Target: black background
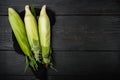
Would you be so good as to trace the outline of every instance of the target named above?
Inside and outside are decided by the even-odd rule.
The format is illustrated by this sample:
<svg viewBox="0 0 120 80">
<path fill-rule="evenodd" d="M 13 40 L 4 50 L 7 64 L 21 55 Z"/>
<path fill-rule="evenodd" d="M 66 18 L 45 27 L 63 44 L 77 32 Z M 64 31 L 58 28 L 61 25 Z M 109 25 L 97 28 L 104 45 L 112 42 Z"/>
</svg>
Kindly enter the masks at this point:
<svg viewBox="0 0 120 80">
<path fill-rule="evenodd" d="M 54 23 L 56 23 L 52 25 L 52 41 L 53 53 L 53 57 L 55 61 L 55 66 L 58 71 L 58 72 L 53 71 L 55 70 L 48 69 L 47 73 L 48 80 L 77 80 L 94 79 L 98 80 L 99 79 L 115 79 L 120 77 L 120 0 L 0 0 L 0 80 L 35 80 L 35 77 L 36 78 L 30 68 L 26 73 L 24 73 L 25 63 L 25 58 L 24 56 L 17 53 L 13 45 L 14 41 L 13 42 L 12 31 L 10 25 L 8 21 L 8 7 L 12 7 L 19 12 L 23 11 L 26 4 L 32 5 L 39 9 L 45 4 L 47 5 L 48 12 L 49 14 L 49 10 L 53 12 L 50 16 L 54 17 Z"/>
</svg>

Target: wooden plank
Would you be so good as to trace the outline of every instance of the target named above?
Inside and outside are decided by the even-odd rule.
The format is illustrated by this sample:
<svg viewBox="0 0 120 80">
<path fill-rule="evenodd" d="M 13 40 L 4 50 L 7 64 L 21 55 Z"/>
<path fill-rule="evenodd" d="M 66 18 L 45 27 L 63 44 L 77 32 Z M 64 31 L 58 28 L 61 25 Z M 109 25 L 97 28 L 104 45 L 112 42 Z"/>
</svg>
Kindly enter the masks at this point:
<svg viewBox="0 0 120 80">
<path fill-rule="evenodd" d="M 53 49 L 56 50 L 102 50 L 115 51 L 113 50 L 119 51 L 120 41 L 120 16 L 56 16 L 56 22 L 54 26 L 52 28 L 52 41 Z M 0 16 L 0 50 L 14 50 L 13 45 L 12 32 L 8 21 L 8 17 L 6 16 Z"/>
<path fill-rule="evenodd" d="M 91 76 L 93 75 L 89 76 L 73 76 L 75 75 L 71 76 L 72 75 L 68 76 L 70 75 L 66 76 L 52 76 L 48 77 L 48 80 L 82 80 L 80 79 L 85 80 L 92 80 L 90 79 L 94 80 L 98 80 L 109 79 L 111 80 L 116 79 L 120 79 L 120 77 L 118 76 L 110 76 L 112 75 L 106 76 L 95 75 Z"/>
<path fill-rule="evenodd" d="M 120 61 L 120 57 L 119 52 L 73 52 L 69 51 L 71 52 L 54 52 L 53 55 L 55 63 L 53 64 L 57 67 L 54 67 L 59 71 L 57 72 L 53 71 L 55 70 L 49 69 L 48 70 L 48 75 L 52 76 L 57 75 L 79 75 L 83 76 L 98 75 L 114 75 L 119 75 L 120 73 L 120 64 L 119 66 Z M 33 75 L 33 74 L 30 69 L 25 73 L 24 74 L 24 69 L 25 65 L 24 58 L 22 55 L 17 55 L 19 54 L 13 51 L 0 51 L 0 56 L 4 54 L 6 56 L 1 58 L 0 57 L 0 61 L 2 61 L 4 58 L 4 63 L 2 63 L 2 65 L 4 66 L 0 67 L 0 72 L 3 68 L 5 72 L 0 74 L 1 75 L 15 76 L 25 75 L 29 76 Z M 38 75 L 45 74 L 45 69 L 43 68 L 38 68 L 40 69 Z M 0 63 L 1 65 L 1 62 Z"/>
<path fill-rule="evenodd" d="M 33 76 L 5 76 L 1 79 L 0 77 L 1 80 L 35 80 L 37 79 Z"/>
<path fill-rule="evenodd" d="M 111 79 L 109 80 L 116 79 L 120 79 L 120 77 L 118 76 L 103 76 L 105 77 L 101 76 L 94 76 L 96 75 L 92 76 L 72 76 L 66 75 L 68 76 L 48 76 L 48 79 L 39 79 L 42 80 L 82 80 L 80 79 L 85 80 L 90 80 L 90 79 L 94 80 L 107 79 Z M 37 79 L 33 76 L 6 76 L 5 78 L 7 79 L 1 79 L 4 80 L 35 80 Z"/>
<path fill-rule="evenodd" d="M 114 14 L 112 15 L 116 14 L 114 15 L 120 14 L 120 8 L 119 10 L 120 4 L 119 6 L 120 1 L 118 0 L 74 0 L 76 1 L 72 0 L 59 0 L 55 1 L 57 0 L 52 1 L 48 0 L 47 1 L 45 0 L 46 1 L 42 0 L 16 0 L 18 1 L 12 0 L 11 2 L 8 0 L 0 0 L 0 7 L 1 11 L 0 15 L 7 15 L 7 9 L 8 7 L 12 7 L 19 11 L 20 12 L 24 10 L 24 6 L 27 4 L 33 5 L 37 8 L 41 8 L 42 5 L 45 4 L 52 10 L 57 14 L 55 15 L 77 15 L 84 14 L 82 15 L 86 14 L 90 15 L 91 14 L 104 14 L 102 15 L 107 14 L 107 15 Z"/>
<path fill-rule="evenodd" d="M 2 66 L 0 66 L 0 71 L 1 75 L 7 75 L 7 72 L 9 74 L 10 73 L 14 73 L 15 72 L 16 74 L 16 75 L 21 73 L 24 74 L 25 61 L 24 63 L 25 60 L 23 56 L 22 55 L 18 55 L 17 53 L 10 51 L 5 51 L 7 52 L 3 51 L 0 51 L 0 64 L 2 64 Z M 18 70 L 16 71 L 14 70 Z M 2 71 L 2 72 L 1 73 L 1 71 Z M 28 72 L 29 74 L 29 71 Z"/>
</svg>

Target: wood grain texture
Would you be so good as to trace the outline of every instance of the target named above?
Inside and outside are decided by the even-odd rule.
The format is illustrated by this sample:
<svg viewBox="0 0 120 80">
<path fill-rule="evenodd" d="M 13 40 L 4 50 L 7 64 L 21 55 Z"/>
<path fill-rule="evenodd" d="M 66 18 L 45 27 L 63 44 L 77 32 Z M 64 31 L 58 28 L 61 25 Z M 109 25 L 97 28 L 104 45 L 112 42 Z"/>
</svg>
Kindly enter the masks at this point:
<svg viewBox="0 0 120 80">
<path fill-rule="evenodd" d="M 114 50 L 119 51 L 120 41 L 120 16 L 56 16 L 56 21 L 55 25 L 52 28 L 52 41 L 53 49 L 56 50 L 106 50 L 110 51 Z M 0 21 L 0 46 L 0 50 L 14 50 L 13 45 L 12 32 L 8 21 L 8 17 L 6 16 L 0 16 L 1 20 Z"/>
<path fill-rule="evenodd" d="M 49 76 L 60 75 L 81 75 L 85 76 L 94 75 L 110 75 L 119 74 L 120 72 L 120 64 L 119 66 L 120 60 L 120 56 L 119 52 L 64 52 L 60 51 L 62 52 L 55 52 L 53 53 L 55 62 L 56 70 L 57 68 L 58 72 L 53 71 L 55 70 L 49 69 L 48 70 L 48 74 Z M 4 55 L 1 59 L 0 57 L 0 61 L 4 61 L 2 62 L 0 62 L 0 64 L 2 64 L 5 66 L 0 66 L 0 71 L 4 71 L 5 72 L 0 74 L 3 75 L 5 75 L 4 74 L 13 76 L 16 75 L 24 75 L 22 76 L 29 75 L 29 76 L 33 75 L 33 74 L 29 68 L 25 74 L 24 71 L 25 65 L 24 56 L 20 55 L 17 53 L 13 51 L 0 51 L 0 56 L 4 54 L 5 56 Z M 41 70 L 42 72 L 42 69 Z"/>
<path fill-rule="evenodd" d="M 45 4 L 57 14 L 55 15 L 77 15 L 84 14 L 82 15 L 89 14 L 87 15 L 92 14 L 106 14 L 108 15 L 113 14 L 117 15 L 115 14 L 120 14 L 120 8 L 119 10 L 120 4 L 119 6 L 120 2 L 119 0 L 74 0 L 76 1 L 72 0 L 56 0 L 58 1 L 54 0 L 53 1 L 49 0 L 16 0 L 18 1 L 13 0 L 9 1 L 10 0 L 0 0 L 0 7 L 1 11 L 0 15 L 7 15 L 7 9 L 8 7 L 12 7 L 18 10 L 19 11 L 20 11 L 24 10 L 24 6 L 27 4 L 33 5 L 38 8 L 41 8 L 42 5 Z"/>
<path fill-rule="evenodd" d="M 38 9 L 40 9 L 42 5 L 46 4 L 47 6 L 48 11 L 53 11 L 50 15 L 55 25 L 52 26 L 52 38 L 53 56 L 55 68 L 59 71 L 57 72 L 56 72 L 50 69 L 46 72 L 45 68 L 41 67 L 39 67 L 39 72 L 37 77 L 46 77 L 49 79 L 44 79 L 40 78 L 40 80 L 88 80 L 93 79 L 91 80 L 116 79 L 120 79 L 120 25 L 120 1 L 118 0 L 16 0 L 0 0 L 0 54 L 0 80 L 35 80 L 36 78 L 30 67 L 26 73 L 24 73 L 25 63 L 25 59 L 23 55 L 19 52 L 18 45 L 12 40 L 14 40 L 10 26 L 8 20 L 8 10 L 7 12 L 8 7 L 12 7 L 23 15 L 24 7 L 27 4 L 35 6 L 36 10 L 38 15 L 39 13 Z M 54 16 L 55 20 L 53 18 Z M 15 46 L 12 45 L 14 44 Z"/>
<path fill-rule="evenodd" d="M 108 79 L 110 80 L 115 79 L 120 79 L 120 77 L 116 76 L 117 77 L 113 76 L 105 76 L 107 77 L 103 76 L 105 77 L 101 76 L 48 76 L 48 80 L 82 80 L 80 79 L 85 80 L 89 80 L 90 79 L 95 80 Z M 20 80 L 36 80 L 34 76 L 7 76 L 5 80 L 17 80 L 15 79 Z"/>
</svg>

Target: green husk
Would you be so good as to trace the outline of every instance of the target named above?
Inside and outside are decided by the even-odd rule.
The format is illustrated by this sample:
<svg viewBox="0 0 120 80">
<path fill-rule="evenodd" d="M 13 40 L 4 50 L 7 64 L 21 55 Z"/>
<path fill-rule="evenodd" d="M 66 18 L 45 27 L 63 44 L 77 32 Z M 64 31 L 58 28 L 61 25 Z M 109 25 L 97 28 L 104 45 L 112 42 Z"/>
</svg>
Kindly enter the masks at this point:
<svg viewBox="0 0 120 80">
<path fill-rule="evenodd" d="M 26 31 L 28 40 L 32 51 L 33 51 L 36 61 L 40 62 L 40 57 L 41 53 L 40 55 L 40 49 L 39 38 L 37 28 L 37 23 L 35 18 L 31 12 L 29 8 L 29 5 L 26 5 L 25 8 L 25 18 L 24 19 Z"/>
<path fill-rule="evenodd" d="M 34 6 L 30 6 L 31 13 L 32 13 L 36 20 L 37 17 Z"/>
<path fill-rule="evenodd" d="M 51 36 L 50 31 L 50 21 L 48 16 L 46 12 L 46 5 L 44 5 L 41 10 L 40 13 L 40 15 L 38 21 L 39 34 L 40 38 L 40 42 L 42 50 L 42 53 L 43 61 L 45 64 L 49 64 L 50 62 L 50 34 Z"/>
</svg>

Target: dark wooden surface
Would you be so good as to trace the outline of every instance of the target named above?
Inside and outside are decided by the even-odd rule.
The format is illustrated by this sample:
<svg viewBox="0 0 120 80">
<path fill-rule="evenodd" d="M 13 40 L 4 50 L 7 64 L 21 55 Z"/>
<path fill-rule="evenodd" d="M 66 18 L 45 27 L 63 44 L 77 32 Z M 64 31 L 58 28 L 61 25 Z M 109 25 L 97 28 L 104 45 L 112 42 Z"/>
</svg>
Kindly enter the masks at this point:
<svg viewBox="0 0 120 80">
<path fill-rule="evenodd" d="M 34 5 L 37 8 L 41 8 L 42 4 L 46 4 L 48 8 L 54 12 L 55 21 L 55 25 L 52 26 L 52 40 L 53 52 L 53 56 L 55 63 L 56 68 L 59 72 L 56 72 L 50 69 L 49 68 L 46 74 L 47 74 L 47 80 L 77 80 L 94 79 L 98 80 L 99 79 L 112 79 L 120 78 L 120 1 L 118 0 L 0 0 L 0 54 L 0 80 L 35 80 L 35 77 L 36 78 L 30 68 L 25 74 L 24 72 L 25 62 L 25 58 L 24 56 L 17 53 L 13 45 L 12 31 L 9 24 L 8 19 L 7 11 L 8 7 L 12 7 L 18 11 L 19 12 L 23 11 L 26 4 Z"/>
</svg>

